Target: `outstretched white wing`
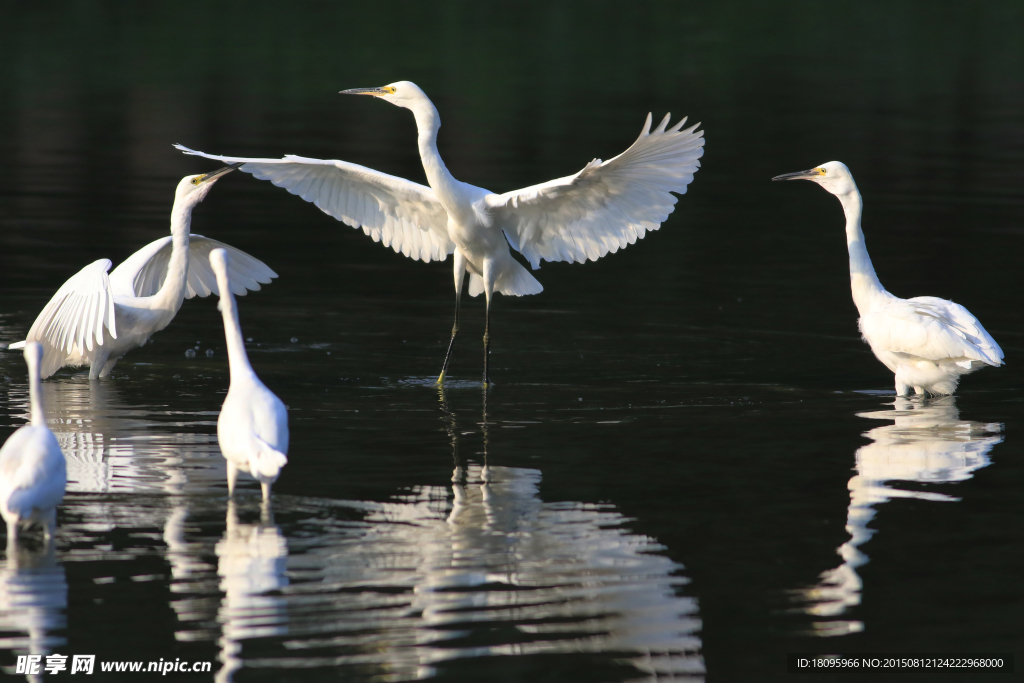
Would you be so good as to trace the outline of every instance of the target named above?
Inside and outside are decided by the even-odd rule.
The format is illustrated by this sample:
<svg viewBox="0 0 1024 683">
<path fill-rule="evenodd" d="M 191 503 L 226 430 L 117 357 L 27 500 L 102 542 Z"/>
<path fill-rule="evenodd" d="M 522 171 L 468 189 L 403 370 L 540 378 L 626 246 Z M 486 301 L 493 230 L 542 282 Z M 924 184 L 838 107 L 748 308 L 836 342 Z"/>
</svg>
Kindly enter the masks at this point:
<svg viewBox="0 0 1024 683">
<path fill-rule="evenodd" d="M 358 165 L 338 160 L 322 160 L 288 155 L 281 159 L 264 159 L 218 156 L 195 151 L 180 145 L 174 146 L 185 153 L 230 163 L 244 162 L 239 170 L 252 174 L 259 179 L 265 179 L 314 204 L 324 212 L 350 226 L 362 229 L 364 233 L 408 257 L 424 261 L 443 260 L 454 251 L 455 245 L 448 237 L 446 212 L 431 188 Z"/>
<path fill-rule="evenodd" d="M 103 343 L 103 327 L 107 328 L 110 337 L 116 338 L 114 300 L 108 272 L 112 264 L 109 259 L 100 259 L 85 267 L 63 284 L 37 317 L 29 331 L 25 341 L 39 341 L 44 349 L 44 358 L 40 370 L 43 377 L 47 377 L 62 365 L 60 361 L 75 349 L 92 351 L 94 344 L 99 345 Z M 55 369 L 51 367 L 54 362 L 58 363 Z"/>
<path fill-rule="evenodd" d="M 596 159 L 576 174 L 501 195 L 488 195 L 482 200 L 496 227 L 503 229 L 511 245 L 529 260 L 535 270 L 541 260 L 582 262 L 599 258 L 635 242 L 649 230 L 657 230 L 674 208 L 678 198 L 671 193 L 684 194 L 698 167 L 704 144 L 703 131 L 695 131 L 698 124 L 681 131 L 685 118 L 667 130 L 669 114 L 653 132 L 649 113 L 641 135 L 625 152 L 606 162 Z"/>
<path fill-rule="evenodd" d="M 1002 365 L 1003 351 L 972 314 L 959 304 L 935 297 L 917 297 L 906 300 L 899 299 L 862 317 L 860 323 L 862 332 L 872 345 L 879 345 L 889 351 L 906 354 L 933 361 L 952 360 L 968 364 L 973 361 L 995 366 Z"/>
<path fill-rule="evenodd" d="M 243 296 L 250 290 L 257 291 L 261 289 L 260 283 L 266 284 L 279 275 L 263 262 L 242 251 L 218 241 L 196 234 L 191 234 L 189 244 L 189 264 L 185 298 L 204 297 L 212 293 L 219 294 L 217 283 L 209 262 L 209 254 L 213 249 L 223 248 L 230 254 L 229 265 L 230 280 L 233 294 Z M 166 276 L 172 250 L 172 237 L 168 236 L 150 243 L 136 252 L 110 273 L 111 286 L 115 294 L 126 297 L 145 297 L 154 295 L 160 288 Z"/>
</svg>

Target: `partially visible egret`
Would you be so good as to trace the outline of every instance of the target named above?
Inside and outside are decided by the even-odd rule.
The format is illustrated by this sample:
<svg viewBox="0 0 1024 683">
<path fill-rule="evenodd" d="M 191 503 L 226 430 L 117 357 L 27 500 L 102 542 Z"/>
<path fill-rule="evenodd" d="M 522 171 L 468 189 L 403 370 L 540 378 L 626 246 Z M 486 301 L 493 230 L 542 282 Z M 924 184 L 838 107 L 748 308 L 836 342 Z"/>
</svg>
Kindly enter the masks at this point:
<svg viewBox="0 0 1024 683">
<path fill-rule="evenodd" d="M 222 313 L 229 359 L 230 385 L 218 419 L 218 439 L 222 453 L 227 461 L 229 496 L 233 494 L 238 471 L 247 472 L 260 482 L 264 500 L 269 500 L 271 484 L 277 479 L 281 469 L 287 462 L 289 435 L 287 410 L 283 402 L 264 385 L 254 371 L 248 359 L 239 322 L 237 307 L 229 277 L 230 259 L 224 249 L 214 249 L 209 257 L 221 291 L 219 307 Z"/>
<path fill-rule="evenodd" d="M 485 294 L 484 383 L 488 382 L 489 312 L 493 292 L 518 296 L 540 293 L 543 286 L 509 253 L 509 244 L 538 269 L 541 260 L 580 262 L 597 259 L 635 242 L 667 219 L 678 199 L 671 193 L 684 194 L 699 166 L 704 140 L 696 125 L 681 131 L 685 118 L 670 128 L 668 114 L 652 132 L 650 113 L 638 140 L 623 153 L 604 163 L 596 158 L 575 174 L 501 195 L 458 181 L 449 173 L 435 146 L 440 123 L 437 110 L 419 87 L 405 80 L 382 87 L 345 90 L 345 94 L 370 95 L 412 111 L 417 125 L 419 151 L 429 187 L 343 161 L 314 159 L 289 155 L 279 160 L 217 156 L 175 145 L 185 153 L 241 164 L 241 170 L 267 180 L 312 203 L 328 214 L 409 257 L 424 261 L 443 260 L 453 252 L 456 308 L 451 339 L 438 382 L 443 383 L 458 327 L 459 303 L 466 271 L 470 272 L 469 295 Z"/>
<path fill-rule="evenodd" d="M 0 449 L 0 512 L 7 525 L 8 550 L 15 547 L 19 526 L 43 525 L 46 539 L 51 539 L 56 529 L 56 508 L 63 499 L 66 482 L 66 462 L 57 439 L 47 426 L 41 398 L 41 382 L 39 368 L 43 358 L 43 347 L 38 343 L 29 341 L 24 350 L 24 357 L 28 368 L 30 404 L 30 424 L 21 427 L 11 435 Z"/>
<path fill-rule="evenodd" d="M 234 254 L 235 270 L 232 275 L 236 294 L 244 295 L 247 290 L 260 290 L 260 283 L 269 283 L 277 274 L 261 261 L 221 242 L 190 233 L 191 214 L 196 205 L 204 199 L 217 179 L 236 168 L 237 164 L 205 174 L 184 177 L 178 184 L 171 214 L 171 235 L 155 241 L 136 252 L 107 275 L 112 263 L 107 259 L 100 259 L 85 267 L 62 285 L 33 323 L 25 341 L 40 341 L 44 349 L 40 375 L 45 379 L 64 366 L 90 365 L 89 379 L 108 376 L 119 359 L 127 352 L 146 343 L 151 335 L 163 329 L 173 320 L 185 299 L 218 292 L 216 281 L 209 269 L 207 256 L 215 248 L 226 248 Z M 25 342 L 10 345 L 10 349 L 24 348 Z"/>
<path fill-rule="evenodd" d="M 865 245 L 861 225 L 862 198 L 847 167 L 840 162 L 833 161 L 809 170 L 775 176 L 773 180 L 811 180 L 840 199 L 845 213 L 853 299 L 860 315 L 859 324 L 863 337 L 879 360 L 895 373 L 895 388 L 898 395 L 907 395 L 912 387 L 916 394 L 947 395 L 955 392 L 960 376 L 986 366 L 1001 366 L 1004 352 L 970 312 L 954 302 L 934 297 L 898 298 L 884 289 L 877 278 Z"/>
</svg>

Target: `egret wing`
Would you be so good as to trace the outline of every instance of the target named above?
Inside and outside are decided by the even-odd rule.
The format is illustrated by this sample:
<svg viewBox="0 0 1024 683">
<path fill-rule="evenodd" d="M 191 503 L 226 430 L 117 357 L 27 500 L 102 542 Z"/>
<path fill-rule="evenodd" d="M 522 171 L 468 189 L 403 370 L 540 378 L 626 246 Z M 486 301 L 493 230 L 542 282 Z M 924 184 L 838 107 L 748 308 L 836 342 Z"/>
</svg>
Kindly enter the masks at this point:
<svg viewBox="0 0 1024 683">
<path fill-rule="evenodd" d="M 495 225 L 503 229 L 511 245 L 522 253 L 536 270 L 541 260 L 580 262 L 597 259 L 641 239 L 650 230 L 657 230 L 672 211 L 678 199 L 673 193 L 684 194 L 700 164 L 704 144 L 703 131 L 695 131 L 698 124 L 681 131 L 685 118 L 668 129 L 669 115 L 652 131 L 650 113 L 639 138 L 623 153 L 608 161 L 594 160 L 576 174 L 501 195 L 486 195 L 483 202 Z"/>
<path fill-rule="evenodd" d="M 45 378 L 61 366 L 50 369 L 53 363 L 71 353 L 74 348 L 92 350 L 94 342 L 98 345 L 103 344 L 103 327 L 107 328 L 110 337 L 116 338 L 114 299 L 108 272 L 112 264 L 109 259 L 100 259 L 85 267 L 63 284 L 36 319 L 29 331 L 25 341 L 39 341 L 44 347 L 44 357 L 40 373 Z"/>
<path fill-rule="evenodd" d="M 975 361 L 995 366 L 1002 365 L 1003 352 L 974 316 L 962 306 L 953 302 L 933 297 L 918 297 L 907 300 L 898 300 L 862 317 L 860 323 L 862 332 L 869 342 L 893 352 L 906 354 L 933 361 L 963 359 L 964 362 Z"/>
<path fill-rule="evenodd" d="M 338 160 L 322 160 L 288 155 L 281 159 L 259 159 L 211 155 L 174 145 L 185 153 L 230 163 L 243 162 L 239 170 L 253 174 L 256 178 L 267 180 L 312 203 L 326 213 L 350 226 L 361 229 L 372 238 L 411 258 L 425 261 L 444 260 L 456 247 L 447 234 L 447 213 L 432 190 L 428 187 L 358 165 Z"/>
<path fill-rule="evenodd" d="M 216 280 L 209 263 L 209 253 L 216 248 L 224 248 L 229 254 L 229 273 L 233 294 L 243 296 L 250 290 L 257 291 L 261 289 L 260 283 L 266 284 L 278 276 L 269 266 L 252 256 L 227 244 L 196 234 L 191 234 L 189 244 L 189 264 L 185 298 L 204 297 L 212 293 L 219 294 Z M 145 246 L 123 262 L 109 275 L 115 293 L 120 296 L 133 297 L 145 297 L 154 295 L 161 287 L 166 277 L 172 251 L 172 238 L 168 235 Z"/>
<path fill-rule="evenodd" d="M 215 249 L 222 248 L 228 253 L 228 272 L 232 293 L 238 296 L 244 296 L 248 290 L 259 291 L 262 284 L 269 284 L 278 274 L 260 260 L 238 249 L 224 243 L 193 233 L 190 239 L 189 264 L 186 298 L 197 296 L 204 297 L 212 293 L 219 295 L 219 288 L 209 260 L 210 253 Z"/>
<path fill-rule="evenodd" d="M 122 297 L 142 297 L 151 296 L 158 291 L 165 278 L 172 248 L 172 237 L 168 235 L 141 248 L 118 265 L 110 274 L 110 282 L 115 295 Z"/>
<path fill-rule="evenodd" d="M 982 357 L 977 359 L 990 365 L 1001 365 L 1004 357 L 1003 351 L 979 321 L 963 306 L 951 301 L 935 297 L 916 297 L 909 300 L 921 315 L 930 316 L 939 320 Z"/>
</svg>

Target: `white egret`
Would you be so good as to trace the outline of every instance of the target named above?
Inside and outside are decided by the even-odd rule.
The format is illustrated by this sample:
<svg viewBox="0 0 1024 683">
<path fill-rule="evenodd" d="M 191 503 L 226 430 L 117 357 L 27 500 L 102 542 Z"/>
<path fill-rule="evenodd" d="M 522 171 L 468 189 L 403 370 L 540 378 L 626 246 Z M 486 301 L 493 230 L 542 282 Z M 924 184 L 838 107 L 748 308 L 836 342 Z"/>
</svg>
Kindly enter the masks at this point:
<svg viewBox="0 0 1024 683">
<path fill-rule="evenodd" d="M 934 297 L 898 298 L 884 289 L 878 280 L 866 248 L 861 227 L 862 200 L 852 175 L 843 163 L 833 161 L 809 170 L 775 176 L 773 180 L 811 180 L 839 198 L 845 213 L 853 300 L 860 314 L 859 325 L 863 337 L 879 360 L 895 373 L 895 388 L 898 395 L 907 395 L 912 387 L 916 394 L 947 395 L 955 392 L 960 376 L 986 366 L 1001 366 L 1004 352 L 970 312 L 954 302 Z"/>
<path fill-rule="evenodd" d="M 191 215 L 196 205 L 204 199 L 218 178 L 235 169 L 238 165 L 221 168 L 210 173 L 185 177 L 178 183 L 171 215 L 171 235 L 155 241 L 136 252 L 107 275 L 112 263 L 107 259 L 100 259 L 82 269 L 59 289 L 33 323 L 25 341 L 37 341 L 45 348 L 40 375 L 45 379 L 64 366 L 90 365 L 89 379 L 108 376 L 121 356 L 132 349 L 144 345 L 153 334 L 163 329 L 173 320 L 185 299 L 218 292 L 216 281 L 208 267 L 208 254 L 215 248 L 227 248 L 234 254 L 235 269 L 233 279 L 236 294 L 245 295 L 246 289 L 257 290 L 278 275 L 267 265 L 243 252 L 220 242 L 190 233 Z M 23 348 L 26 342 L 11 344 L 10 349 Z"/>
<path fill-rule="evenodd" d="M 0 449 L 0 513 L 7 525 L 8 550 L 15 547 L 19 526 L 42 524 L 46 538 L 51 539 L 56 529 L 56 508 L 63 498 L 66 482 L 66 462 L 57 439 L 47 426 L 41 396 L 40 364 L 43 358 L 43 347 L 38 343 L 29 341 L 24 350 L 24 357 L 28 368 L 30 404 L 30 424 L 21 427 L 11 435 Z"/>
<path fill-rule="evenodd" d="M 668 114 L 652 132 L 650 113 L 638 140 L 623 153 L 606 162 L 595 159 L 576 174 L 500 195 L 456 180 L 447 169 L 435 146 L 440 123 L 438 112 L 419 86 L 405 80 L 382 87 L 345 90 L 341 93 L 373 96 L 412 111 L 417 125 L 419 152 L 429 187 L 344 161 L 315 159 L 289 155 L 279 160 L 218 156 L 175 146 L 187 153 L 243 165 L 240 170 L 268 180 L 309 201 L 328 214 L 409 257 L 424 261 L 443 260 L 453 252 L 456 310 L 451 339 L 438 382 L 443 384 L 458 326 L 459 301 L 466 272 L 470 272 L 469 295 L 485 294 L 484 383 L 488 380 L 489 314 L 492 293 L 520 296 L 540 293 L 543 286 L 509 253 L 509 245 L 523 254 L 535 270 L 542 260 L 580 262 L 597 259 L 635 242 L 651 230 L 657 230 L 674 208 L 678 194 L 683 194 L 698 168 L 704 141 L 696 125 L 681 131 L 685 118 L 669 128 Z"/>
<path fill-rule="evenodd" d="M 227 464 L 229 495 L 233 494 L 238 471 L 247 472 L 260 482 L 264 500 L 269 499 L 271 485 L 278 477 L 280 470 L 287 462 L 289 435 L 287 410 L 283 402 L 264 385 L 254 371 L 247 356 L 229 276 L 230 260 L 224 249 L 214 249 L 209 257 L 221 291 L 219 307 L 222 313 L 229 359 L 230 385 L 218 419 L 218 440 Z"/>
</svg>

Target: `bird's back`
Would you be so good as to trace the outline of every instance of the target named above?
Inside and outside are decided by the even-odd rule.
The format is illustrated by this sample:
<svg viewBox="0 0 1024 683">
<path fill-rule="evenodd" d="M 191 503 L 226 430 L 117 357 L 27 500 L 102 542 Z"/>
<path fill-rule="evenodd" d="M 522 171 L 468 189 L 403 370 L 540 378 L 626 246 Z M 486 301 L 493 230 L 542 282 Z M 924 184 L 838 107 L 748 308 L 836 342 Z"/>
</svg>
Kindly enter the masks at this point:
<svg viewBox="0 0 1024 683">
<path fill-rule="evenodd" d="M 233 379 L 218 421 L 218 433 L 230 438 L 241 447 L 251 434 L 282 453 L 287 453 L 289 440 L 287 410 L 282 401 L 257 378 L 253 376 L 240 382 Z"/>
<path fill-rule="evenodd" d="M 63 496 L 66 483 L 66 462 L 56 438 L 48 428 L 26 425 L 15 432 L 0 449 L 0 504 L 5 512 L 15 512 L 21 516 L 30 515 L 33 509 L 48 510 L 59 504 Z"/>
<path fill-rule="evenodd" d="M 893 297 L 892 301 L 861 316 L 860 325 L 865 338 L 873 348 L 933 361 L 975 361 L 991 365 L 1002 365 L 1003 352 L 968 309 L 953 302 L 933 297 L 918 297 L 906 300 Z"/>
</svg>

